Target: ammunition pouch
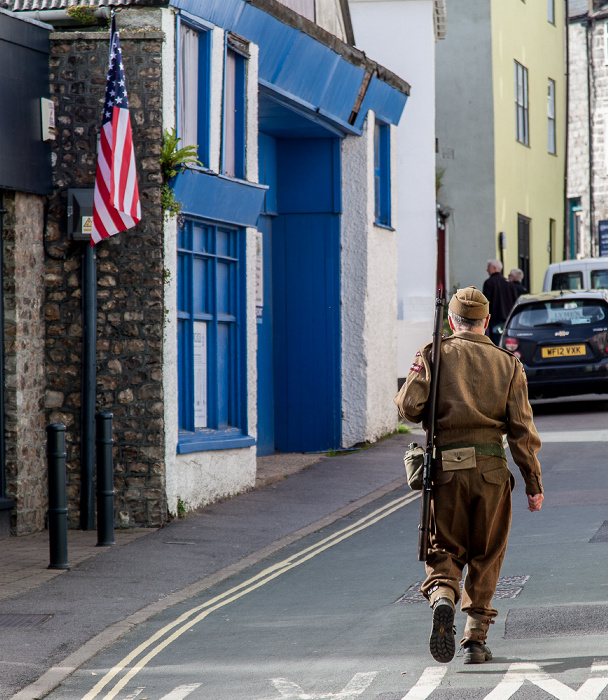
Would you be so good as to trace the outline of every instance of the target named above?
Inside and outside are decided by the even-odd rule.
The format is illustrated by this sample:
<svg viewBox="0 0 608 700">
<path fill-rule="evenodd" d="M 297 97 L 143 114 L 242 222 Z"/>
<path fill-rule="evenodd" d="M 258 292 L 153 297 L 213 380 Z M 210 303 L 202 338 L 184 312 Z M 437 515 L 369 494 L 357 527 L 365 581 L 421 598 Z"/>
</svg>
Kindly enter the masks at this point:
<svg viewBox="0 0 608 700">
<path fill-rule="evenodd" d="M 421 490 L 423 487 L 423 479 L 424 457 L 426 451 L 416 443 L 411 443 L 404 456 L 404 463 L 407 477 L 408 485 L 412 490 Z"/>
</svg>

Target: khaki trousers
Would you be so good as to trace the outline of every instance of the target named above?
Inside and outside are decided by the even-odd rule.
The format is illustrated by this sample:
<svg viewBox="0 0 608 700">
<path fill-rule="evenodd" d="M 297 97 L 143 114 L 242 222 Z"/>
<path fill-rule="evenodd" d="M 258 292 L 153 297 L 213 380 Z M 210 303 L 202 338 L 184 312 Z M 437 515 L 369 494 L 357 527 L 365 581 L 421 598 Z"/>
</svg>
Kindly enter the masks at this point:
<svg viewBox="0 0 608 700">
<path fill-rule="evenodd" d="M 498 611 L 490 605 L 494 595 L 506 549 L 511 520 L 511 493 L 513 478 L 504 459 L 497 457 L 477 455 L 475 468 L 456 471 L 443 471 L 441 461 L 436 462 L 431 517 L 430 547 L 426 563 L 427 577 L 421 590 L 428 599 L 436 586 L 447 586 L 453 590 L 456 603 L 461 598 L 459 585 L 465 564 L 467 569 L 462 592 L 461 610 L 494 618 Z"/>
</svg>

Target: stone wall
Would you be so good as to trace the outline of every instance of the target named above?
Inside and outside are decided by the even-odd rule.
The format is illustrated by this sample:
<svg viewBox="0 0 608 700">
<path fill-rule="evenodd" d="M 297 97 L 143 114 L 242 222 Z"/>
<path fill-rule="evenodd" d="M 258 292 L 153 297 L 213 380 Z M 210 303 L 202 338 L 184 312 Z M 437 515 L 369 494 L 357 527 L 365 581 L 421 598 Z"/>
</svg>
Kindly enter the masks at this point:
<svg viewBox="0 0 608 700">
<path fill-rule="evenodd" d="M 44 294 L 44 255 L 42 237 L 43 197 L 16 192 L 4 192 L 2 201 L 6 210 L 3 231 L 4 259 L 3 280 L 4 284 L 6 453 L 6 496 L 16 502 L 11 515 L 11 532 L 18 535 L 28 534 L 44 528 L 47 507 L 46 448 L 44 405 L 44 324 L 42 310 Z"/>
<path fill-rule="evenodd" d="M 164 434 L 162 400 L 163 257 L 159 154 L 162 140 L 162 31 L 121 31 L 120 38 L 126 77 L 143 220 L 136 227 L 99 243 L 95 249 L 98 281 L 97 366 L 96 410 L 113 412 L 116 525 L 122 526 L 159 526 L 166 518 L 164 471 Z M 97 144 L 106 78 L 109 41 L 108 32 L 52 33 L 51 38 L 50 79 L 58 129 L 53 155 L 55 195 L 51 202 L 47 232 L 46 297 L 46 361 L 47 383 L 46 404 L 48 421 L 66 424 L 69 522 L 71 527 L 79 527 L 82 341 L 81 268 L 87 243 L 69 241 L 66 232 L 67 188 L 90 188 L 94 186 Z"/>
</svg>

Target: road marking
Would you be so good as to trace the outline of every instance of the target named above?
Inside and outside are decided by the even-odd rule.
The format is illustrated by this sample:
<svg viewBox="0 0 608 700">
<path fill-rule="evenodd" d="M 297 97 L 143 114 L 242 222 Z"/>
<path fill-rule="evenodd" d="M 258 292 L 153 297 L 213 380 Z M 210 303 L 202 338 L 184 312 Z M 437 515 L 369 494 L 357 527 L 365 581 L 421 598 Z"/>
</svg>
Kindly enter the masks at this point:
<svg viewBox="0 0 608 700">
<path fill-rule="evenodd" d="M 570 431 L 544 432 L 540 433 L 541 443 L 563 443 L 586 442 L 608 442 L 608 430 L 582 430 Z"/>
<path fill-rule="evenodd" d="M 179 686 L 166 695 L 160 700 L 182 700 L 203 684 L 199 683 L 193 683 L 195 684 L 183 685 Z"/>
<path fill-rule="evenodd" d="M 275 700 L 321 700 L 330 698 L 338 700 L 353 700 L 364 692 L 369 686 L 377 675 L 377 672 L 368 672 L 366 673 L 357 673 L 345 687 L 342 691 L 317 694 L 311 694 L 307 693 L 298 685 L 284 678 L 275 678 L 270 680 L 281 695 Z"/>
<path fill-rule="evenodd" d="M 257 589 L 350 537 L 382 520 L 420 497 L 420 492 L 414 492 L 393 500 L 346 527 L 284 560 L 275 564 L 240 584 L 189 610 L 154 634 L 126 656 L 100 679 L 96 685 L 81 700 L 92 700 L 98 696 L 100 692 L 149 648 L 158 643 L 146 656 L 142 657 L 104 697 L 104 700 L 112 700 L 128 682 L 156 656 L 184 633 L 213 612 Z M 162 638 L 174 629 L 173 633 L 161 641 Z"/>
<path fill-rule="evenodd" d="M 415 686 L 411 688 L 409 692 L 401 700 L 426 700 L 429 696 L 440 684 L 447 670 L 447 667 L 427 667 L 422 674 Z"/>
<path fill-rule="evenodd" d="M 518 691 L 526 680 L 540 688 L 558 700 L 596 700 L 608 684 L 608 677 L 598 677 L 587 679 L 576 692 L 566 685 L 553 678 L 536 664 L 532 663 L 515 663 L 510 665 L 503 679 L 489 694 L 485 696 L 484 700 L 508 700 Z M 591 672 L 598 670 L 605 670 L 606 664 L 592 664 Z"/>
</svg>

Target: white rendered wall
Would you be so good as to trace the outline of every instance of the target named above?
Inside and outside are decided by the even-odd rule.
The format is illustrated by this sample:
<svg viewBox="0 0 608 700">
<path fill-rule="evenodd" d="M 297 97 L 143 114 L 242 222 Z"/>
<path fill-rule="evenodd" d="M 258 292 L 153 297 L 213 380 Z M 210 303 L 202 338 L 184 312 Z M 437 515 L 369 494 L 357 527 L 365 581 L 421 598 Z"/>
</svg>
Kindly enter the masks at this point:
<svg viewBox="0 0 608 700">
<path fill-rule="evenodd" d="M 397 349 L 396 314 L 397 246 L 395 233 L 385 228 L 376 227 L 374 223 L 374 115 L 370 112 L 363 128 L 362 137 L 349 136 L 342 140 L 342 183 L 341 254 L 342 423 L 342 446 L 347 447 L 367 440 L 372 442 L 397 427 L 397 416 L 392 399 L 396 392 L 397 378 L 396 354 Z"/>
<path fill-rule="evenodd" d="M 436 289 L 437 234 L 435 184 L 435 46 L 433 19 L 433 0 L 349 0 L 351 15 L 357 47 L 411 84 L 411 93 L 397 128 L 396 173 L 396 192 L 391 204 L 397 221 L 398 259 L 397 315 L 398 321 L 398 377 L 406 377 L 417 349 L 431 339 Z"/>
<path fill-rule="evenodd" d="M 255 447 L 198 452 L 182 455 L 176 454 L 178 435 L 178 388 L 176 315 L 177 311 L 177 221 L 173 218 L 164 224 L 164 247 L 166 278 L 165 287 L 165 301 L 166 319 L 164 333 L 163 370 L 166 489 L 168 508 L 172 514 L 176 514 L 178 498 L 185 503 L 187 508 L 193 509 L 246 490 L 254 485 L 256 473 Z M 255 435 L 257 421 L 256 410 L 256 359 L 257 337 L 255 321 L 255 229 L 246 229 L 246 284 L 248 289 L 246 314 L 247 318 L 247 369 L 248 435 Z M 219 171 L 220 158 L 223 70 L 223 30 L 215 28 L 212 34 L 212 45 L 210 125 L 210 163 L 213 170 Z M 164 9 L 162 26 L 166 39 L 163 45 L 163 129 L 175 126 L 175 20 L 173 11 Z M 257 47 L 252 46 L 248 67 L 247 103 L 247 179 L 257 182 Z"/>
</svg>

